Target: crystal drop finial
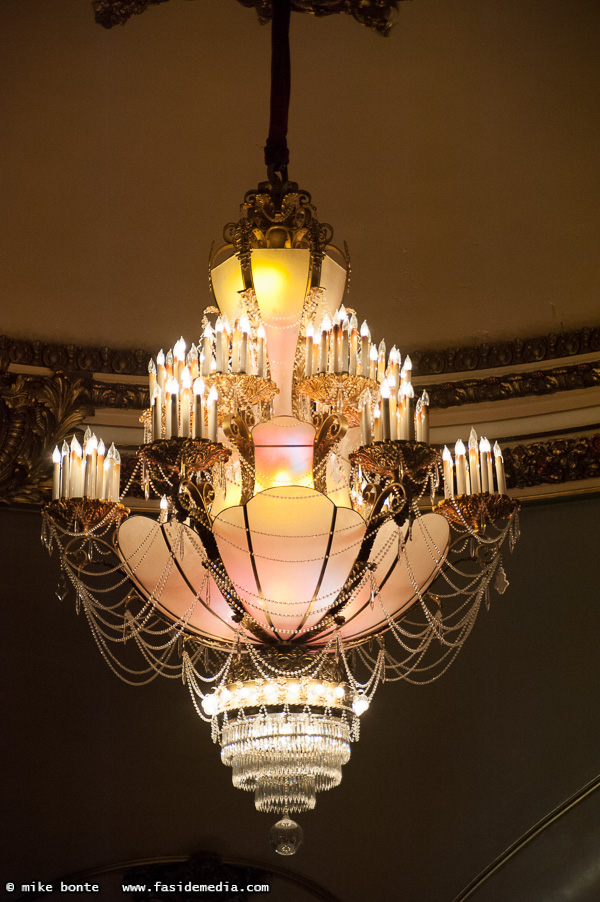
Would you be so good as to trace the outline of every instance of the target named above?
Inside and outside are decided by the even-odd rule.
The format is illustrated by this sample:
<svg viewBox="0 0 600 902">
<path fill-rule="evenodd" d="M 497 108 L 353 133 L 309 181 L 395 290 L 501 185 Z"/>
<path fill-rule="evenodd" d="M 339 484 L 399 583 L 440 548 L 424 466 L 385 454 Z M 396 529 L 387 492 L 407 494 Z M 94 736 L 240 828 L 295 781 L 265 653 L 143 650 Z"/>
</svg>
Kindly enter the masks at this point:
<svg viewBox="0 0 600 902">
<path fill-rule="evenodd" d="M 274 824 L 270 832 L 270 838 L 271 844 L 277 854 L 288 856 L 293 855 L 296 853 L 303 841 L 303 832 L 300 826 L 288 816 L 284 815 L 285 816 Z"/>
</svg>

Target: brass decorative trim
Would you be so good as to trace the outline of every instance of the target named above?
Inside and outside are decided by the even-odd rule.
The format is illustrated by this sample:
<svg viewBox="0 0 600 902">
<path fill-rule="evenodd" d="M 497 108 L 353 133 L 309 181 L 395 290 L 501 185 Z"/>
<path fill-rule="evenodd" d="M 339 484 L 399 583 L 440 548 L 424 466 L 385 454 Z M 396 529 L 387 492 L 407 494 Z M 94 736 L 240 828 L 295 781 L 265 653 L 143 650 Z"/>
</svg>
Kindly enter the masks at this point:
<svg viewBox="0 0 600 902">
<path fill-rule="evenodd" d="M 310 14 L 320 17 L 343 13 L 351 15 L 361 24 L 373 29 L 384 36 L 388 34 L 392 24 L 392 17 L 400 0 L 291 0 L 291 9 L 296 12 Z M 96 23 L 108 29 L 114 26 L 125 24 L 132 16 L 141 14 L 151 6 L 166 2 L 166 0 L 92 0 Z M 272 19 L 272 0 L 237 0 L 243 7 L 256 9 L 260 21 L 264 23 Z"/>
<path fill-rule="evenodd" d="M 350 375 L 346 373 L 323 373 L 301 380 L 297 386 L 298 392 L 306 396 L 312 400 L 334 408 L 345 416 L 350 426 L 355 426 L 359 424 L 359 403 L 367 391 L 371 391 L 371 397 L 376 397 L 379 391 L 379 384 L 375 381 L 359 375 Z"/>
<path fill-rule="evenodd" d="M 468 527 L 482 532 L 486 525 L 504 519 L 509 520 L 520 508 L 520 503 L 506 495 L 485 492 L 471 495 L 458 495 L 452 498 L 442 500 L 436 505 L 435 510 L 444 516 L 454 528 L 463 531 Z"/>
<path fill-rule="evenodd" d="M 101 525 L 106 526 L 117 525 L 129 516 L 129 509 L 122 504 L 99 499 L 87 498 L 61 498 L 52 501 L 45 505 L 43 513 L 48 515 L 61 529 L 71 531 L 81 531 L 85 533 Z"/>
</svg>

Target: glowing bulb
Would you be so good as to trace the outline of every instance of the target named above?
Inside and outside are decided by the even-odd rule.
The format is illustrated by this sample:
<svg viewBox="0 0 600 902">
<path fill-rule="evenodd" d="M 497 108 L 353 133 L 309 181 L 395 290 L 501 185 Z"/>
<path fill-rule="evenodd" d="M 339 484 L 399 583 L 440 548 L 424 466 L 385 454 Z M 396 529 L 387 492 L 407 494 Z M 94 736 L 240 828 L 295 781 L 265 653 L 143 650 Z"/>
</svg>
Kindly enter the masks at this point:
<svg viewBox="0 0 600 902">
<path fill-rule="evenodd" d="M 444 449 L 442 455 L 442 459 L 451 463 L 452 463 L 452 456 L 450 451 L 447 446 L 444 446 Z"/>
<path fill-rule="evenodd" d="M 61 453 L 58 447 L 59 446 L 56 446 L 53 453 L 52 458 L 54 464 L 62 462 L 61 461 Z"/>
<path fill-rule="evenodd" d="M 193 391 L 195 395 L 203 395 L 205 390 L 205 385 L 203 380 L 199 377 L 194 380 L 193 387 Z"/>
<path fill-rule="evenodd" d="M 460 438 L 455 445 L 455 454 L 458 456 L 464 456 L 466 453 L 466 449 L 463 442 Z"/>
<path fill-rule="evenodd" d="M 211 693 L 203 698 L 202 703 L 202 707 L 204 711 L 207 716 L 212 716 L 216 714 L 218 710 L 218 699 L 215 693 Z"/>
<path fill-rule="evenodd" d="M 367 697 L 362 693 L 361 693 L 355 697 L 352 703 L 352 708 L 355 714 L 358 716 L 362 715 L 368 708 L 370 703 Z"/>
</svg>

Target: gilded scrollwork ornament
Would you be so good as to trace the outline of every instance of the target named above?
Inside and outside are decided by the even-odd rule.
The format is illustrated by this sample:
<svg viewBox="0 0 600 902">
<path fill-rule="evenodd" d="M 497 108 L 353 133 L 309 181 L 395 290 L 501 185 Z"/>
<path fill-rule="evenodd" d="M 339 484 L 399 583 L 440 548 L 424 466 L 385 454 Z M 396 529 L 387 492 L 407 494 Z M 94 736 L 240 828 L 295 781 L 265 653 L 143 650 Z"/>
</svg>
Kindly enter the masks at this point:
<svg viewBox="0 0 600 902">
<path fill-rule="evenodd" d="M 40 377 L 0 373 L 0 502 L 39 504 L 48 500 L 51 484 L 51 457 L 54 446 L 63 441 L 76 430 L 90 413 L 90 396 L 88 379 L 70 378 L 63 374 Z"/>
</svg>

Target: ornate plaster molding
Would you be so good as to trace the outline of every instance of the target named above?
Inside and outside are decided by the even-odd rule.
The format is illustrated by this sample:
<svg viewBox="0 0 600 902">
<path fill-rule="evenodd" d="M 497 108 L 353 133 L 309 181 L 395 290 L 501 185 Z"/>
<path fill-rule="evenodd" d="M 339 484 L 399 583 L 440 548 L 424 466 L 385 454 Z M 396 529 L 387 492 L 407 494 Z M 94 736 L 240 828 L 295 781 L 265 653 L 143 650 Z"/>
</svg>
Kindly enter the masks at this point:
<svg viewBox="0 0 600 902">
<path fill-rule="evenodd" d="M 556 333 L 525 339 L 521 338 L 488 344 L 439 350 L 411 351 L 414 376 L 423 377 L 490 369 L 505 369 L 523 364 L 546 363 L 559 359 L 600 352 L 600 325 L 569 332 Z M 11 364 L 41 367 L 73 373 L 91 373 L 147 377 L 147 365 L 154 352 L 143 349 L 119 349 L 19 339 L 0 334 L 0 370 L 7 370 Z"/>
<path fill-rule="evenodd" d="M 351 15 L 361 24 L 373 29 L 384 36 L 391 30 L 393 15 L 400 0 L 291 0 L 292 11 L 310 14 L 320 17 L 343 13 Z M 151 6 L 166 2 L 166 0 L 93 0 L 93 6 L 97 23 L 108 29 L 116 25 L 123 25 L 133 16 L 142 13 Z M 260 22 L 268 22 L 272 17 L 273 0 L 237 0 L 244 7 L 256 9 Z"/>
<path fill-rule="evenodd" d="M 431 408 L 446 408 L 468 404 L 518 399 L 530 396 L 542 396 L 562 392 L 588 388 L 600 385 L 600 360 L 594 363 L 585 363 L 545 370 L 521 373 L 512 373 L 480 379 L 453 381 L 418 387 L 427 389 Z"/>
<path fill-rule="evenodd" d="M 545 442 L 537 442 L 525 445 L 519 444 L 503 450 L 508 488 L 529 488 L 545 484 L 558 484 L 587 479 L 600 479 L 600 433 L 591 436 L 555 439 Z"/>
</svg>

